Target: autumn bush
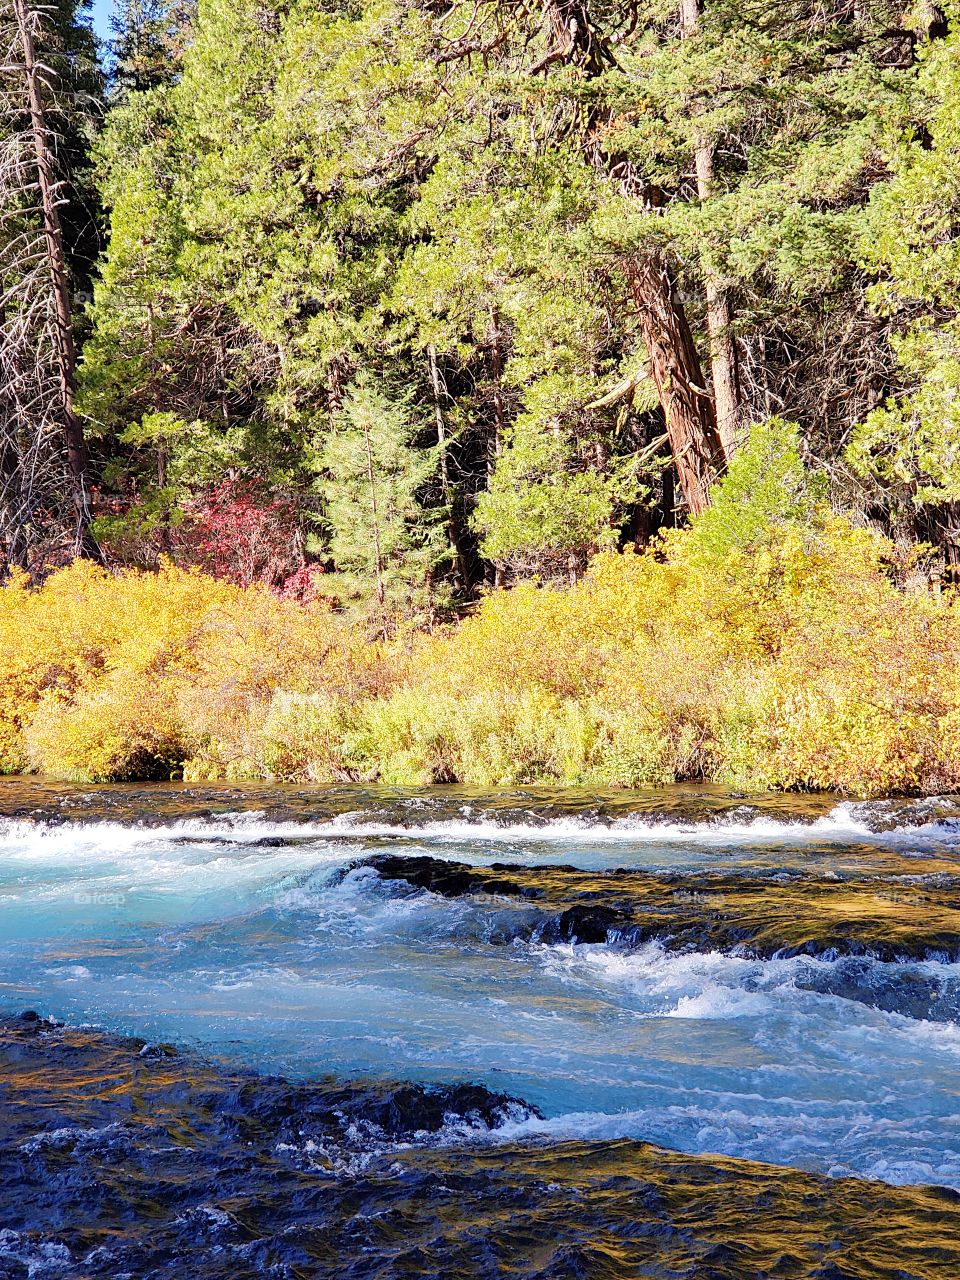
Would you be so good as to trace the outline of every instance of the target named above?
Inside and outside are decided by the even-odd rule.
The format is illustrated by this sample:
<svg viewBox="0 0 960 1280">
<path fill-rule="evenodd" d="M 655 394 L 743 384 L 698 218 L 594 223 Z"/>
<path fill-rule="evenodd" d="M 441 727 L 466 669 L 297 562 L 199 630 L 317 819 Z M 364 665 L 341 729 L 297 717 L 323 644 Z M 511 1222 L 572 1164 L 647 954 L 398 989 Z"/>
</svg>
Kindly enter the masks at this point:
<svg viewBox="0 0 960 1280">
<path fill-rule="evenodd" d="M 48 578 L 42 589 L 32 590 L 17 576 L 0 593 L 0 765 L 6 772 L 33 769 L 65 777 L 95 781 L 159 777 L 238 778 L 270 775 L 264 738 L 275 694 L 308 694 L 320 686 L 348 702 L 377 693 L 393 669 L 390 662 L 345 629 L 325 605 L 281 600 L 262 586 L 242 587 L 169 565 L 150 573 L 127 571 L 115 576 L 87 563 L 78 562 Z"/>
<path fill-rule="evenodd" d="M 454 781 L 485 787 L 542 782 L 628 787 L 700 779 L 746 788 L 816 788 L 866 795 L 960 788 L 960 619 L 951 596 L 903 590 L 891 570 L 892 546 L 828 510 L 804 472 L 790 428 L 774 423 L 755 430 L 702 518 L 642 553 L 603 553 L 577 585 L 566 588 L 527 586 L 493 593 L 459 626 L 429 636 L 402 630 L 391 641 L 372 644 L 323 601 L 304 603 L 166 565 L 155 573 L 109 573 L 82 562 L 54 574 L 37 590 L 16 576 L 0 591 L 0 767 L 91 780 L 181 776 L 194 779 L 375 780 L 396 785 Z"/>
</svg>

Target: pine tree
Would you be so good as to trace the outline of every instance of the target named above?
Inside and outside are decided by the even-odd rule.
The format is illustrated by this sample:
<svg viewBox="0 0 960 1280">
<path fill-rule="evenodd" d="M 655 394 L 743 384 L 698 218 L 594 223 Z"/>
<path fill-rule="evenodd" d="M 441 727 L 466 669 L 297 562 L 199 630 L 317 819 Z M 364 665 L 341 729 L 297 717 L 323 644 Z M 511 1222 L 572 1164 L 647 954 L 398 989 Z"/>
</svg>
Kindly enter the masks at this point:
<svg viewBox="0 0 960 1280">
<path fill-rule="evenodd" d="M 443 10 L 406 0 L 333 9 L 249 0 L 203 0 L 173 79 L 116 105 L 101 152 L 102 188 L 112 227 L 84 360 L 83 403 L 118 453 L 112 475 L 135 484 L 143 501 L 192 502 L 196 488 L 251 475 L 311 507 L 352 385 L 405 387 L 429 424 L 414 440 L 442 443 L 426 506 L 445 513 L 450 577 L 463 594 L 514 575 L 567 576 L 609 540 L 635 541 L 709 504 L 711 485 L 752 425 L 778 415 L 798 425 L 804 457 L 831 475 L 836 502 L 862 501 L 843 454 L 851 431 L 890 393 L 907 389 L 889 336 L 899 320 L 871 305 L 872 276 L 888 268 L 861 250 L 868 202 L 889 183 L 888 143 L 915 114 L 918 69 L 940 27 L 897 0 L 745 7 L 730 0 L 656 0 L 624 7 L 556 0 L 537 12 L 487 1 Z M 316 553 L 338 559 L 321 538 Z"/>
<path fill-rule="evenodd" d="M 195 0 L 124 0 L 112 22 L 115 35 L 111 44 L 113 84 L 120 95 L 133 91 L 146 91 L 171 82 L 178 75 L 189 40 L 196 7 Z"/>
<path fill-rule="evenodd" d="M 858 473 L 870 479 L 893 519 L 905 522 L 907 530 L 917 522 L 918 508 L 932 508 L 932 518 L 923 532 L 945 541 L 951 562 L 960 561 L 960 24 L 960 7 L 951 3 L 948 12 L 953 24 L 947 37 L 930 45 L 924 56 L 916 101 L 917 122 L 904 132 L 890 132 L 893 181 L 875 189 L 862 235 L 863 263 L 882 277 L 872 293 L 874 304 L 896 327 L 895 344 L 900 367 L 888 399 L 855 428 L 847 456 Z"/>
<path fill-rule="evenodd" d="M 326 520 L 330 527 L 329 550 L 338 571 L 331 582 L 345 603 L 364 614 L 386 637 L 397 617 L 428 616 L 431 602 L 431 582 L 438 565 L 447 555 L 439 511 L 426 509 L 421 498 L 437 474 L 437 449 L 418 449 L 413 443 L 416 432 L 407 402 L 390 398 L 363 382 L 348 389 L 335 429 L 328 436 L 321 460 L 327 474 L 322 484 Z"/>
</svg>

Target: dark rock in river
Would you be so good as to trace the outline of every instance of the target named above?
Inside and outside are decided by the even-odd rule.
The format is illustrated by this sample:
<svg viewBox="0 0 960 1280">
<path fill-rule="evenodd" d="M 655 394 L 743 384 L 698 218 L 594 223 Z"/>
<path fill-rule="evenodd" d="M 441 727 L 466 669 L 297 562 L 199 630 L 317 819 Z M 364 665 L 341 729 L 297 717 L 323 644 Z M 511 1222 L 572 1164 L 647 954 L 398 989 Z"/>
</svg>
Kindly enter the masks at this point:
<svg viewBox="0 0 960 1280">
<path fill-rule="evenodd" d="M 142 1056 L 143 1043 L 59 1027 L 40 1020 L 0 1019 L 0 1278 L 56 1277 L 72 1280 L 259 1280 L 263 1277 L 342 1280 L 503 1280 L 668 1278 L 698 1280 L 840 1280 L 939 1280 L 960 1274 L 960 1197 L 944 1190 L 829 1179 L 733 1159 L 683 1156 L 634 1141 L 492 1144 L 488 1139 L 454 1140 L 451 1118 L 479 1124 L 523 1105 L 475 1086 L 446 1088 L 304 1085 L 219 1068 L 184 1054 Z M 383 1141 L 387 1134 L 415 1140 L 412 1146 Z"/>
<path fill-rule="evenodd" d="M 800 956 L 869 956 L 884 961 L 911 959 L 960 959 L 960 879 L 943 875 L 907 885 L 894 875 L 843 879 L 833 876 L 708 872 L 660 874 L 636 870 L 587 871 L 567 866 L 531 866 L 497 863 L 482 868 L 424 856 L 377 854 L 356 865 L 372 868 L 383 878 L 451 898 L 479 894 L 529 901 L 538 908 L 537 916 L 518 922 L 517 928 L 543 941 L 609 942 L 635 948 L 654 940 L 673 950 L 739 951 L 761 958 Z"/>
</svg>

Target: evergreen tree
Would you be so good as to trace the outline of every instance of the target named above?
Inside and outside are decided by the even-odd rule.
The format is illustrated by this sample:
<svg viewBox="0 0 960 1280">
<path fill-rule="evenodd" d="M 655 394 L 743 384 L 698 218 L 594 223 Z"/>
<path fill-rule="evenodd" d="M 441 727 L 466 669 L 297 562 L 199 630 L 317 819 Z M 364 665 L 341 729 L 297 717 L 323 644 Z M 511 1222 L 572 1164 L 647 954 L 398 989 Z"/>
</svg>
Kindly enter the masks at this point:
<svg viewBox="0 0 960 1280">
<path fill-rule="evenodd" d="M 111 43 L 112 79 L 116 90 L 121 94 L 132 91 L 145 91 L 171 82 L 179 72 L 189 39 L 196 6 L 194 0 L 124 0 L 112 22 L 115 37 Z"/>
<path fill-rule="evenodd" d="M 918 302 L 878 229 L 893 213 L 911 161 L 896 139 L 925 112 L 939 138 L 932 70 L 945 23 L 895 0 L 748 8 L 728 0 L 661 0 L 625 7 L 554 0 L 538 12 L 487 1 L 439 11 L 411 0 L 326 8 L 317 1 L 201 0 L 182 59 L 167 82 L 125 94 L 114 108 L 99 156 L 111 232 L 83 364 L 83 405 L 116 455 L 111 473 L 121 501 L 172 516 L 204 487 L 251 476 L 311 512 L 336 469 L 330 466 L 350 385 L 406 387 L 418 447 L 431 439 L 428 509 L 443 511 L 450 557 L 437 573 L 467 598 L 481 582 L 571 576 L 603 544 L 638 540 L 709 505 L 711 487 L 753 425 L 779 415 L 797 425 L 803 458 L 830 476 L 835 504 L 866 503 L 844 450 L 859 423 L 890 431 L 876 411 L 882 399 L 922 393 L 902 316 Z M 870 290 L 880 273 L 903 277 L 892 309 Z M 358 563 L 333 535 L 316 554 Z M 932 318 L 952 306 L 945 292 L 926 302 Z M 936 489 L 918 479 L 913 496 L 924 502 Z M 891 451 L 863 444 L 858 459 Z"/>
<path fill-rule="evenodd" d="M 326 519 L 330 527 L 329 548 L 339 572 L 331 582 L 346 603 L 359 609 L 386 636 L 397 617 L 428 617 L 431 604 L 431 584 L 436 568 L 446 553 L 437 511 L 426 511 L 421 500 L 437 470 L 435 451 L 416 448 L 413 442 L 416 433 L 407 404 L 389 398 L 363 382 L 348 389 L 335 429 L 328 437 L 320 461 L 328 473 L 322 483 Z"/>
<path fill-rule="evenodd" d="M 893 180 L 875 190 L 863 232 L 862 251 L 865 264 L 882 275 L 872 294 L 874 306 L 896 326 L 895 346 L 901 368 L 890 397 L 855 428 L 848 454 L 855 470 L 874 481 L 894 518 L 915 517 L 916 507 L 932 506 L 937 514 L 931 533 L 945 537 L 952 561 L 960 558 L 960 215 L 960 29 L 956 24 L 960 11 L 955 4 L 948 7 L 953 26 L 947 38 L 930 45 L 924 56 L 916 100 L 916 121 L 907 132 L 891 136 Z"/>
<path fill-rule="evenodd" d="M 512 578 L 531 576 L 576 581 L 594 553 L 615 547 L 626 510 L 637 497 L 637 481 L 630 467 L 609 469 L 611 474 L 579 466 L 562 438 L 546 434 L 522 433 L 504 454 L 477 506 L 475 522 L 482 535 L 482 553 L 509 572 Z"/>
</svg>

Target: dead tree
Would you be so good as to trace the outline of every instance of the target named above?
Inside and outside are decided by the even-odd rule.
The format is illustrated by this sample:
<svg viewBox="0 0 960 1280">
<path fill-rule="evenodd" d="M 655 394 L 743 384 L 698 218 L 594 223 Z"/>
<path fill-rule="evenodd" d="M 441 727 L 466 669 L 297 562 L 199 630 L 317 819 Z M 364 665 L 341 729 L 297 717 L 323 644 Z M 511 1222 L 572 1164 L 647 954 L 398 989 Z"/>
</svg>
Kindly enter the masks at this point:
<svg viewBox="0 0 960 1280">
<path fill-rule="evenodd" d="M 82 426 L 75 409 L 76 350 L 74 342 L 70 276 L 60 210 L 68 197 L 57 170 L 57 75 L 37 53 L 45 15 L 22 0 L 8 0 L 10 7 L 0 23 L 2 34 L 0 113 L 0 469 L 2 535 L 8 561 L 24 565 L 42 538 L 40 532 L 62 522 L 67 553 L 100 559 L 100 552 L 91 531 L 87 454 Z"/>
</svg>

